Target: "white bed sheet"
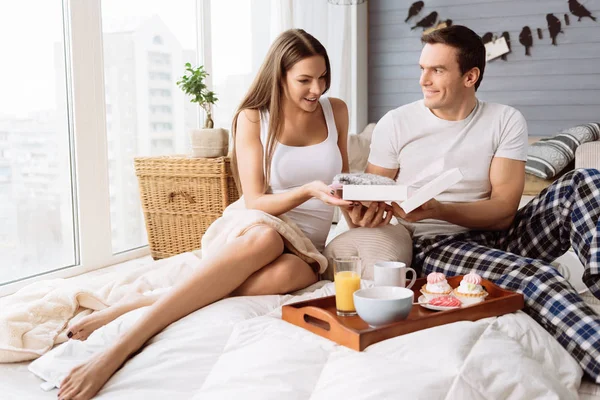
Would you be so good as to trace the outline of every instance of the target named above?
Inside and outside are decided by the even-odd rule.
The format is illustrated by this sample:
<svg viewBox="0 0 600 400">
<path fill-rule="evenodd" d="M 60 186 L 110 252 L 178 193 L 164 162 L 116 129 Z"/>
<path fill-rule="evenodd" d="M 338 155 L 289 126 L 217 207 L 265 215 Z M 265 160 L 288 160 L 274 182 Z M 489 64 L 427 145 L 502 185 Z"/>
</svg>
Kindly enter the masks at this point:
<svg viewBox="0 0 600 400">
<path fill-rule="evenodd" d="M 333 284 L 320 282 L 297 296 L 263 296 L 226 299 L 200 310 L 173 324 L 149 342 L 142 352 L 128 362 L 107 384 L 97 397 L 101 399 L 315 399 L 346 398 L 350 399 L 395 398 L 401 392 L 403 398 L 457 398 L 464 399 L 515 398 L 577 399 L 582 370 L 562 347 L 529 317 L 522 312 L 473 322 L 460 322 L 430 329 L 388 340 L 371 346 L 360 354 L 280 320 L 281 304 L 333 293 Z M 31 364 L 0 365 L 0 392 L 3 399 L 35 399 L 56 398 L 56 390 L 44 393 L 39 386 L 42 381 L 26 369 L 30 367 L 51 381 L 59 381 L 69 369 L 112 341 L 145 311 L 141 309 L 127 314 L 96 332 L 85 342 L 69 341 Z M 583 386 L 584 391 L 593 392 L 594 386 Z"/>
<path fill-rule="evenodd" d="M 149 342 L 144 351 L 129 361 L 107 384 L 97 397 L 103 399 L 240 399 L 396 398 L 400 392 L 403 398 L 454 398 L 469 399 L 492 398 L 547 398 L 600 400 L 600 386 L 587 382 L 580 383 L 582 371 L 575 361 L 547 332 L 522 312 L 473 322 L 462 322 L 434 328 L 388 340 L 371 346 L 361 353 L 345 348 L 281 320 L 281 305 L 306 299 L 333 294 L 333 284 L 320 282 L 295 295 L 244 297 L 223 300 L 196 312 L 170 326 Z M 85 342 L 72 341 L 59 346 L 33 363 L 0 364 L 0 399 L 56 399 L 56 390 L 44 391 L 39 387 L 44 381 L 30 372 L 30 368 L 51 381 L 59 382 L 71 367 L 88 358 L 89 354 L 106 346 L 143 313 L 143 309 L 128 313 L 95 333 Z M 151 267 L 152 261 L 146 258 L 72 278 L 76 280 L 110 280 L 115 271 L 123 268 L 144 270 Z M 600 302 L 584 294 L 584 299 L 599 312 Z"/>
</svg>

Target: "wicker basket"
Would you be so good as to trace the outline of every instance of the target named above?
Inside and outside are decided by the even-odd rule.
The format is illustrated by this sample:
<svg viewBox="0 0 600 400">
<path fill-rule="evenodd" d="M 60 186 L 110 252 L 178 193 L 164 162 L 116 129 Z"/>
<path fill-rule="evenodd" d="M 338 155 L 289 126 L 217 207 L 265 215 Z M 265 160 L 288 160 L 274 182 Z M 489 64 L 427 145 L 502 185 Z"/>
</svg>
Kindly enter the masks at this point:
<svg viewBox="0 0 600 400">
<path fill-rule="evenodd" d="M 133 159 L 138 180 L 142 207 L 144 215 L 151 254 L 154 259 L 160 259 L 200 248 L 201 238 L 211 223 L 221 216 L 225 208 L 239 197 L 230 166 L 230 159 L 226 157 L 212 158 L 191 158 L 184 156 L 165 156 L 161 157 L 140 157 Z"/>
</svg>

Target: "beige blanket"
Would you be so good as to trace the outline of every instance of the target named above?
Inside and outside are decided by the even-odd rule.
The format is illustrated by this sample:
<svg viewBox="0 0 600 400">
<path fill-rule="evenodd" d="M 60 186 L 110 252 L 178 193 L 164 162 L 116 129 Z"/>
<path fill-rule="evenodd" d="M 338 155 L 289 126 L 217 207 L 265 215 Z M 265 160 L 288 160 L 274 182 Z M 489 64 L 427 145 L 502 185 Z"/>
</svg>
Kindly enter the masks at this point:
<svg viewBox="0 0 600 400">
<path fill-rule="evenodd" d="M 27 286 L 12 295 L 0 299 L 0 362 L 17 362 L 35 359 L 48 351 L 55 345 L 67 340 L 66 335 L 67 327 L 73 322 L 94 311 L 102 309 L 133 293 L 145 293 L 155 290 L 168 288 L 190 275 L 202 262 L 197 251 L 182 254 L 166 259 L 144 263 L 132 262 L 68 279 L 56 279 L 37 282 Z M 303 235 L 299 228 L 285 217 L 277 218 L 260 211 L 243 209 L 243 203 L 239 201 L 231 205 L 224 213 L 223 217 L 214 222 L 209 228 L 202 239 L 202 251 L 205 256 L 217 253 L 222 246 L 244 233 L 248 228 L 257 224 L 265 224 L 273 227 L 283 236 L 288 248 L 309 263 L 318 262 L 321 273 L 327 268 L 327 260 L 316 249 L 310 240 Z"/>
<path fill-rule="evenodd" d="M 224 212 L 223 217 L 214 222 L 205 233 L 202 239 L 203 256 L 207 257 L 211 256 L 221 248 L 223 244 L 227 243 L 243 234 L 247 229 L 256 224 L 262 224 L 267 225 L 277 230 L 284 240 L 288 249 L 308 263 L 318 262 L 319 266 L 319 273 L 324 273 L 327 267 L 327 259 L 317 250 L 313 244 L 293 222 L 285 216 L 275 217 L 262 211 L 245 209 L 243 197 L 229 206 Z"/>
</svg>

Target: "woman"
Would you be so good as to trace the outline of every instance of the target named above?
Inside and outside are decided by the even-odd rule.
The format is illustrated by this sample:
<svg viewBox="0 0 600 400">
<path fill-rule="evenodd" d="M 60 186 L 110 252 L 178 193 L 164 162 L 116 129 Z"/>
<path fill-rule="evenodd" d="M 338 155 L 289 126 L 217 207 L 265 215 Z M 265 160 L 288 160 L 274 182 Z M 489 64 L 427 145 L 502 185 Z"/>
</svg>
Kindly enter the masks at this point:
<svg viewBox="0 0 600 400">
<path fill-rule="evenodd" d="M 333 206 L 351 207 L 352 203 L 338 199 L 329 185 L 336 174 L 348 170 L 347 143 L 348 113 L 343 100 L 320 98 L 330 87 L 330 65 L 326 51 L 319 41 L 301 29 L 285 31 L 273 43 L 259 72 L 234 117 L 232 128 L 234 147 L 233 157 L 247 208 L 260 210 L 275 216 L 286 213 L 315 245 L 319 251 L 323 250 L 333 215 Z M 94 330 L 127 311 L 143 306 L 152 305 L 134 326 L 109 348 L 86 363 L 73 369 L 63 381 L 58 395 L 60 399 L 88 399 L 96 394 L 120 366 L 148 340 L 172 323 L 207 305 L 231 295 L 283 294 L 304 288 L 316 282 L 318 277 L 312 266 L 286 250 L 282 238 L 274 229 L 264 225 L 256 225 L 225 246 L 217 256 L 203 259 L 202 264 L 191 277 L 160 297 L 150 298 L 144 296 L 128 300 L 88 317 L 70 328 L 69 337 L 83 340 Z"/>
</svg>

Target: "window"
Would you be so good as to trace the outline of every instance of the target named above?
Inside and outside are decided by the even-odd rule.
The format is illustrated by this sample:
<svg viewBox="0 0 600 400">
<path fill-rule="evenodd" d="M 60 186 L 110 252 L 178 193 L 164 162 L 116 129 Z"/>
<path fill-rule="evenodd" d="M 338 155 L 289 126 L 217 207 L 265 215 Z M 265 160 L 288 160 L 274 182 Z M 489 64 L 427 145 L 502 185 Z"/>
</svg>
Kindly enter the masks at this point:
<svg viewBox="0 0 600 400">
<path fill-rule="evenodd" d="M 160 123 L 151 123 L 150 126 L 152 131 L 154 132 L 158 132 L 169 131 L 173 129 L 173 127 L 171 123 L 166 123 L 168 122 L 162 123 L 158 122 Z"/>
<path fill-rule="evenodd" d="M 2 60 L 0 105 L 0 297 L 34 280 L 76 275 L 82 272 L 148 254 L 146 233 L 132 158 L 139 156 L 190 153 L 188 131 L 199 126 L 200 109 L 177 87 L 176 82 L 185 72 L 185 63 L 206 65 L 210 74 L 209 83 L 219 99 L 214 111 L 215 125 L 229 129 L 233 112 L 249 86 L 270 45 L 271 2 L 260 0 L 182 0 L 175 2 L 164 0 L 32 0 L 0 5 L 0 34 L 11 39 L 3 42 L 4 54 L 20 56 Z M 198 54 L 198 38 L 212 32 L 210 43 L 206 39 L 201 47 L 206 54 Z M 236 27 L 236 35 L 231 35 L 231 26 Z"/>
<path fill-rule="evenodd" d="M 161 80 L 171 82 L 172 80 L 171 75 L 170 73 L 162 72 L 155 72 L 151 71 L 149 74 L 150 81 L 151 80 Z"/>
<path fill-rule="evenodd" d="M 114 144 L 114 150 L 109 153 L 108 165 L 112 238 L 112 249 L 115 254 L 147 244 L 146 229 L 140 206 L 138 188 L 133 165 L 133 157 L 189 152 L 187 132 L 198 126 L 197 113 L 175 83 L 184 72 L 186 62 L 196 64 L 197 41 L 196 0 L 184 0 L 173 2 L 162 0 L 103 0 L 101 4 L 102 10 L 106 98 L 111 100 L 110 109 L 112 129 L 107 131 L 107 139 Z M 141 71 L 147 79 L 140 79 Z M 124 80 L 125 75 L 133 78 Z"/>
<path fill-rule="evenodd" d="M 269 2 L 261 2 L 242 0 L 212 0 L 210 4 L 211 14 L 211 44 L 212 66 L 209 72 L 212 79 L 212 86 L 219 101 L 214 105 L 213 116 L 215 127 L 230 129 L 234 112 L 248 89 L 261 64 L 270 44 L 269 30 L 264 28 L 269 26 L 270 7 Z M 237 35 L 230 35 L 231 26 L 236 26 Z"/>
<path fill-rule="evenodd" d="M 0 34 L 9 40 L 3 42 L 3 53 L 20 56 L 3 60 L 1 77 L 0 116 L 0 296 L 11 293 L 34 280 L 73 276 L 90 269 L 109 265 L 148 254 L 146 234 L 133 165 L 133 156 L 190 152 L 186 131 L 198 127 L 198 111 L 174 83 L 183 74 L 186 61 L 197 65 L 197 5 L 206 0 L 184 0 L 173 3 L 165 0 L 95 0 L 83 1 L 53 0 L 29 0 L 0 6 Z M 103 59 L 104 65 L 93 65 Z"/>
<path fill-rule="evenodd" d="M 153 97 L 171 97 L 171 90 L 167 89 L 155 89 L 151 88 L 150 90 L 149 88 L 149 95 Z"/>
<path fill-rule="evenodd" d="M 165 53 L 149 51 L 148 54 L 148 61 L 150 65 L 154 66 L 158 65 L 162 65 L 169 66 L 171 63 L 171 55 L 167 53 Z"/>
<path fill-rule="evenodd" d="M 152 150 L 155 155 L 157 155 L 166 149 L 171 149 L 173 146 L 173 141 L 170 139 L 153 139 L 151 143 L 152 145 Z"/>
<path fill-rule="evenodd" d="M 0 193 L 0 285 L 78 264 L 75 206 L 72 194 L 70 133 L 69 124 L 67 70 L 62 5 L 59 1 L 38 0 L 25 2 L 15 2 L 1 6 L 0 36 L 12 39 L 3 41 L 3 54 L 16 56 L 3 58 L 1 79 L 2 95 L 0 99 L 0 183 L 3 188 Z"/>
<path fill-rule="evenodd" d="M 151 105 L 149 108 L 151 113 L 154 114 L 164 113 L 168 114 L 172 113 L 172 109 L 170 106 L 158 105 Z"/>
</svg>

